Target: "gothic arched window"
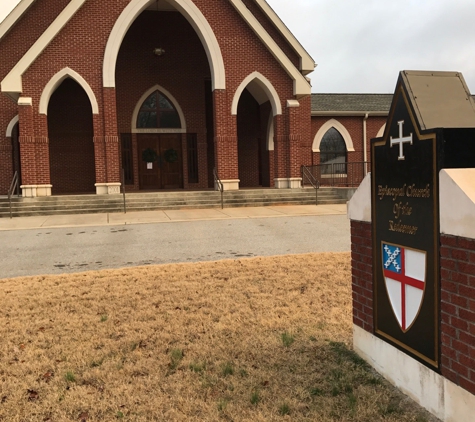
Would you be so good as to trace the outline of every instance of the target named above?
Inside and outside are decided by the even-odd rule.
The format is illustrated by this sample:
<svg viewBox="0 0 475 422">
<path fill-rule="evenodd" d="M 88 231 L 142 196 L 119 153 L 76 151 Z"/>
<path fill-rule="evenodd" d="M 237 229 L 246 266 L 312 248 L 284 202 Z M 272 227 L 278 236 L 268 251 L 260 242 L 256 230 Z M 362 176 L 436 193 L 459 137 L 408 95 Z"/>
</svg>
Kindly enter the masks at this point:
<svg viewBox="0 0 475 422">
<path fill-rule="evenodd" d="M 320 162 L 322 165 L 321 173 L 325 174 L 346 173 L 347 151 L 346 144 L 343 137 L 339 131 L 333 127 L 326 132 L 321 141 L 320 146 Z"/>
<path fill-rule="evenodd" d="M 139 111 L 137 121 L 137 128 L 145 129 L 160 128 L 181 128 L 181 124 L 179 115 L 172 103 L 164 94 L 157 90 L 150 95 L 143 103 Z"/>
</svg>

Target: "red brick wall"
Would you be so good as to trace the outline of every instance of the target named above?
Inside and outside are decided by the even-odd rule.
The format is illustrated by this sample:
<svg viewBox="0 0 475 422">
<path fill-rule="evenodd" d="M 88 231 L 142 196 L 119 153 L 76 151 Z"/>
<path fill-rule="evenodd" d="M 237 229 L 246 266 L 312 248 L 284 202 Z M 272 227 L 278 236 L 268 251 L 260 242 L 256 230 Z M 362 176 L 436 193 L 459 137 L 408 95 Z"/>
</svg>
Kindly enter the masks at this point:
<svg viewBox="0 0 475 422">
<path fill-rule="evenodd" d="M 374 325 L 373 324 L 373 278 L 372 255 L 372 234 L 371 223 L 356 221 L 351 221 L 351 244 L 352 272 L 353 320 L 354 324 L 373 334 Z"/>
<path fill-rule="evenodd" d="M 442 355 L 441 364 L 442 375 L 473 394 L 475 394 L 475 239 L 469 239 L 461 237 L 441 235 L 441 351 Z"/>
</svg>

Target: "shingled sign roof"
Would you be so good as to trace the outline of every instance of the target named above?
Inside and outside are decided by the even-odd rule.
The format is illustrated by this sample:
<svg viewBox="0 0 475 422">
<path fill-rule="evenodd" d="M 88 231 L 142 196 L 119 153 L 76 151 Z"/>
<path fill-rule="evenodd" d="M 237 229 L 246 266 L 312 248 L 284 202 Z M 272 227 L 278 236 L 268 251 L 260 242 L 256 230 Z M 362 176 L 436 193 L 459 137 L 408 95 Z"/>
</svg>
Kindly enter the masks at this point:
<svg viewBox="0 0 475 422">
<path fill-rule="evenodd" d="M 336 114 L 343 113 L 348 115 L 352 113 L 357 114 L 364 114 L 369 112 L 387 115 L 389 112 L 393 97 L 393 94 L 312 94 L 311 105 L 312 114 L 316 115 L 321 114 L 327 114 L 331 113 Z"/>
</svg>

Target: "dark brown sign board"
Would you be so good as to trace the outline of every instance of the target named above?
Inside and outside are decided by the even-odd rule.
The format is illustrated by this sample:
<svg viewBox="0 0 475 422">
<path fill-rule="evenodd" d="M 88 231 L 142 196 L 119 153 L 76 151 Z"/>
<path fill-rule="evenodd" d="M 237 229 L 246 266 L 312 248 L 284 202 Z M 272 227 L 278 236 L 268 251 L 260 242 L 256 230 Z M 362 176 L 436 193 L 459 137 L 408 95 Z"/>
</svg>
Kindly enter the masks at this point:
<svg viewBox="0 0 475 422">
<path fill-rule="evenodd" d="M 457 158 L 458 144 L 475 147 L 475 105 L 461 74 L 456 72 L 426 72 L 404 71 L 400 74 L 383 138 L 372 139 L 371 147 L 372 161 L 372 218 L 373 240 L 374 328 L 375 335 L 392 344 L 433 369 L 438 370 L 440 361 L 440 323 L 439 184 L 438 178 L 440 169 L 446 166 L 463 167 L 471 163 L 475 166 L 475 157 L 464 162 Z M 452 138 L 451 145 L 447 145 L 447 138 Z"/>
</svg>

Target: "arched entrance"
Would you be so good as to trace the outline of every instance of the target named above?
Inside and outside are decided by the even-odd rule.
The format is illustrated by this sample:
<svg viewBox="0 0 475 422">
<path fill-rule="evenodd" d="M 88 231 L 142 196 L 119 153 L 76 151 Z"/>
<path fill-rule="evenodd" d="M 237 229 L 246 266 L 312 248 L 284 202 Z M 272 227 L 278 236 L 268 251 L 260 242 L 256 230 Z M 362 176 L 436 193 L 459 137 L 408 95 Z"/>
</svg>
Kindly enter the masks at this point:
<svg viewBox="0 0 475 422">
<path fill-rule="evenodd" d="M 266 137 L 271 107 L 268 101 L 261 106 L 246 88 L 242 93 L 238 106 L 237 121 L 238 145 L 238 162 L 240 187 L 270 187 L 269 159 L 269 154 Z"/>
<path fill-rule="evenodd" d="M 280 100 L 277 93 L 268 79 L 258 72 L 253 72 L 239 86 L 235 94 L 232 105 L 232 114 L 237 115 L 238 153 L 238 162 L 240 187 L 271 187 L 271 176 L 270 153 L 273 149 L 274 123 L 274 117 L 282 113 Z"/>
<path fill-rule="evenodd" d="M 66 78 L 53 93 L 49 101 L 47 113 L 49 144 L 50 172 L 53 194 L 68 194 L 95 193 L 95 171 L 93 133 L 93 120 L 91 103 L 87 94 L 77 82 L 70 78 Z"/>
<path fill-rule="evenodd" d="M 117 122 L 121 140 L 122 163 L 125 171 L 125 181 L 129 191 L 136 190 L 208 188 L 208 169 L 215 164 L 208 161 L 208 142 L 209 126 L 214 123 L 208 119 L 211 105 L 206 99 L 211 87 L 212 73 L 201 35 L 179 7 L 179 1 L 161 2 L 147 2 L 131 23 L 123 37 L 117 57 L 114 81 L 116 94 Z"/>
</svg>

